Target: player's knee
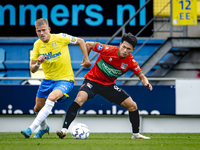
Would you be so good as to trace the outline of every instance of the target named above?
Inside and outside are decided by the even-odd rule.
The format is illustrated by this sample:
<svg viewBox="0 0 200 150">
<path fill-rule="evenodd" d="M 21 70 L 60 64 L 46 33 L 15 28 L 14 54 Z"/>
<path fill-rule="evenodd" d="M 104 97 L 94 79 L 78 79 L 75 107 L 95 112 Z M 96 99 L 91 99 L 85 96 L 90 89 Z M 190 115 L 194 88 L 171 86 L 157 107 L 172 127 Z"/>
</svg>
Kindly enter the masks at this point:
<svg viewBox="0 0 200 150">
<path fill-rule="evenodd" d="M 35 112 L 38 112 L 42 109 L 39 107 L 35 106 L 34 109 Z"/>
<path fill-rule="evenodd" d="M 85 100 L 81 97 L 76 97 L 75 102 L 81 106 L 84 104 Z"/>
<path fill-rule="evenodd" d="M 56 101 L 57 99 L 57 97 L 55 95 L 51 94 L 50 94 L 47 99 L 51 100 L 52 101 Z"/>
<path fill-rule="evenodd" d="M 63 92 L 61 90 L 57 89 L 55 90 L 49 94 L 48 98 L 47 99 L 51 101 L 55 102 L 60 98 L 63 96 Z"/>
<path fill-rule="evenodd" d="M 84 91 L 79 91 L 75 100 L 75 102 L 81 106 L 86 102 L 88 98 L 88 94 Z"/>
<path fill-rule="evenodd" d="M 134 101 L 127 106 L 128 111 L 133 111 L 137 110 L 137 105 Z"/>
</svg>

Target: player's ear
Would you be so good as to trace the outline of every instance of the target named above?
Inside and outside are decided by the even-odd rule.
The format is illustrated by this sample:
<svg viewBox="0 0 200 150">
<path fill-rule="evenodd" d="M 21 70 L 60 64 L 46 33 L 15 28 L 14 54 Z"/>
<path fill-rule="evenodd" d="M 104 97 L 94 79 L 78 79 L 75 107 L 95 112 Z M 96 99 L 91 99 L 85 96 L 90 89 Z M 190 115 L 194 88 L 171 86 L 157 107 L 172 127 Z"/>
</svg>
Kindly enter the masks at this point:
<svg viewBox="0 0 200 150">
<path fill-rule="evenodd" d="M 132 52 L 136 49 L 134 47 L 131 52 Z"/>
<path fill-rule="evenodd" d="M 49 31 L 51 31 L 51 27 L 49 27 Z"/>
</svg>

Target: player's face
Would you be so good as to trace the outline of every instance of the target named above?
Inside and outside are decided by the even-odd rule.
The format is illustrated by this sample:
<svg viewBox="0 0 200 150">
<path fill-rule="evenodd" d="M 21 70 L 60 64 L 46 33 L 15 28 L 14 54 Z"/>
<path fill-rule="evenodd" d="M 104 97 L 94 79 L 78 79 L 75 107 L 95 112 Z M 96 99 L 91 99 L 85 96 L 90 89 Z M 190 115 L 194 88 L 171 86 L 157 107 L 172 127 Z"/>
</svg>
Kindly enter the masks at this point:
<svg viewBox="0 0 200 150">
<path fill-rule="evenodd" d="M 44 24 L 40 26 L 36 26 L 36 31 L 37 35 L 43 42 L 47 43 L 49 41 L 50 37 L 50 27 L 47 26 L 49 25 Z"/>
<path fill-rule="evenodd" d="M 122 43 L 120 43 L 120 48 L 119 49 L 120 53 L 120 57 L 124 58 L 128 56 L 129 54 L 135 50 L 135 48 L 133 48 L 133 46 L 129 43 L 125 41 Z"/>
</svg>

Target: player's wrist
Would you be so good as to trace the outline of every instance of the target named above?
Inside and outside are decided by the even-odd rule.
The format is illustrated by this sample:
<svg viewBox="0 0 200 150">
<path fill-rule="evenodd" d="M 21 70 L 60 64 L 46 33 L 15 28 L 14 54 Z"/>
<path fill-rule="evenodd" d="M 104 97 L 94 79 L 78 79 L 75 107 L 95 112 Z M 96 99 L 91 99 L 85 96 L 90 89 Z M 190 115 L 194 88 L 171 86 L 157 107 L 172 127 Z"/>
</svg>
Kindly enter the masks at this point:
<svg viewBox="0 0 200 150">
<path fill-rule="evenodd" d="M 38 64 L 38 61 L 35 65 L 35 66 L 40 67 L 40 64 Z"/>
</svg>

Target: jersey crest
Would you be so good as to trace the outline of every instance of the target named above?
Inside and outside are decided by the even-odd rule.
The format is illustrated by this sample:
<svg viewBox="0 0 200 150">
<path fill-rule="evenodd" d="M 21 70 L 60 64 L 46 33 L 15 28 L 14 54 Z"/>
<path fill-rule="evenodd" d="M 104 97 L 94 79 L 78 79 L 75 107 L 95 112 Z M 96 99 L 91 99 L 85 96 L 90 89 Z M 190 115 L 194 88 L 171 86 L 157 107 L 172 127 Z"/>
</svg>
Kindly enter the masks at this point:
<svg viewBox="0 0 200 150">
<path fill-rule="evenodd" d="M 54 49 L 57 47 L 57 43 L 55 42 L 54 43 L 53 41 L 52 46 Z"/>
<path fill-rule="evenodd" d="M 126 68 L 128 65 L 129 64 L 122 63 L 121 66 L 122 69 L 126 69 Z"/>
</svg>

